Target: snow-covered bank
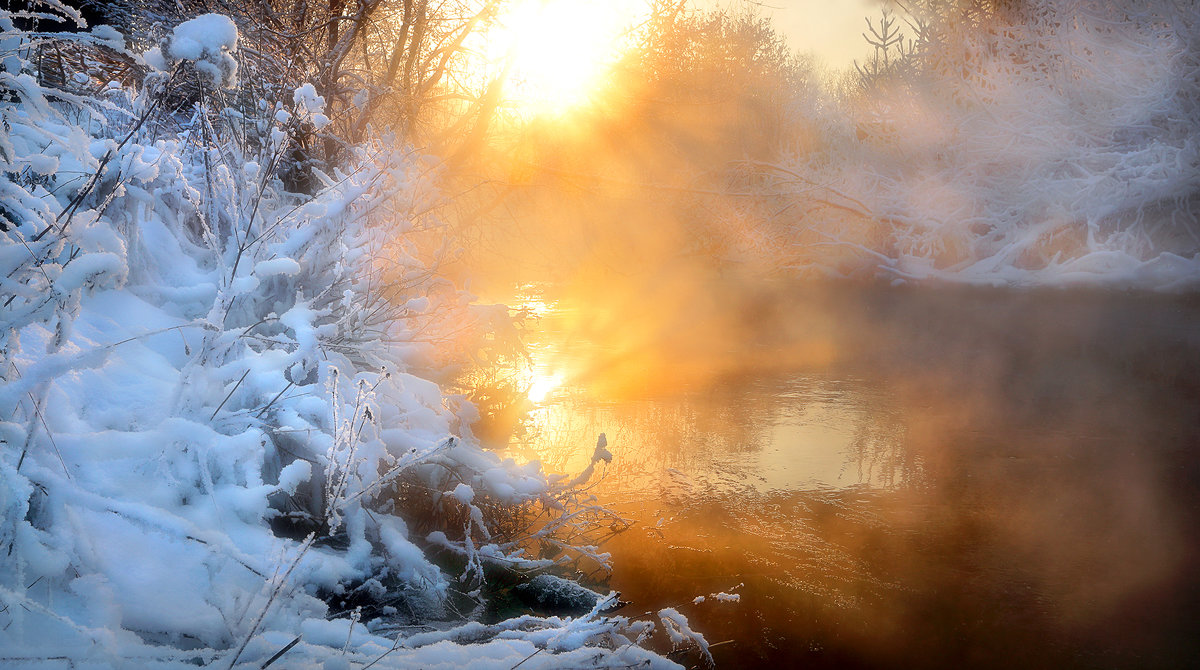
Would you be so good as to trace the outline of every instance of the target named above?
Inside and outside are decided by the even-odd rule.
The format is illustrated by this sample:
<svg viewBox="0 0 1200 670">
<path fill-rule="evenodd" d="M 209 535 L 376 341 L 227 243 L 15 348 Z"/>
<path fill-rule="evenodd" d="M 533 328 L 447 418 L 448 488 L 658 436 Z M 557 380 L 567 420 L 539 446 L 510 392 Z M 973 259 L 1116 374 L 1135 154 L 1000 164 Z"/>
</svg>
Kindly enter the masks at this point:
<svg viewBox="0 0 1200 670">
<path fill-rule="evenodd" d="M 481 449 L 469 433 L 475 410 L 418 373 L 432 365 L 438 341 L 477 347 L 505 311 L 476 305 L 436 273 L 436 262 L 407 237 L 430 222 L 417 216 L 436 195 L 425 160 L 384 143 L 359 147 L 350 168 L 311 173 L 313 195 L 288 193 L 282 175 L 292 143 L 327 121 L 312 85 L 274 90 L 275 98 L 251 96 L 237 84 L 237 30 L 225 17 L 208 15 L 176 27 L 162 47 L 141 55 L 123 50 L 110 27 L 68 36 L 23 32 L 5 10 L 0 13 L 0 230 L 0 664 L 15 667 L 265 667 L 283 649 L 275 667 L 678 667 L 638 646 L 654 626 L 602 613 L 610 598 L 576 618 L 525 616 L 489 625 L 468 622 L 485 608 L 487 569 L 548 570 L 585 556 L 601 563 L 607 558 L 587 543 L 587 528 L 607 513 L 531 464 L 522 467 Z M 41 68 L 41 47 L 72 48 L 76 59 Z M 550 559 L 525 554 L 546 544 L 556 548 Z M 48 16 L 67 9 L 47 1 Z"/>
<path fill-rule="evenodd" d="M 978 9 L 978 4 L 939 0 L 902 5 L 913 13 L 874 19 L 867 37 L 875 49 L 875 60 L 863 63 L 850 93 L 833 105 L 817 96 L 797 102 L 797 119 L 812 139 L 791 155 L 746 165 L 747 180 L 763 194 L 753 208 L 739 205 L 735 244 L 746 247 L 746 259 L 771 258 L 792 272 L 817 276 L 880 277 L 887 280 L 1027 287 L 1085 285 L 1170 291 L 1200 288 L 1200 142 L 1200 5 L 1154 0 L 1135 4 L 1064 0 L 1044 0 Z"/>
</svg>

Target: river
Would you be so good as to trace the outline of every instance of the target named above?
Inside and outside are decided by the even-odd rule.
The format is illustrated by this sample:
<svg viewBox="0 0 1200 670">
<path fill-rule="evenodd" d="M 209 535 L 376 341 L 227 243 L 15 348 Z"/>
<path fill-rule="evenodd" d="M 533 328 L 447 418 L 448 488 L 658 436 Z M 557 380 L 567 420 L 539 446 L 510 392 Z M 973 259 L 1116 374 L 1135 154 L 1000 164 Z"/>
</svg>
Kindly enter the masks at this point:
<svg viewBox="0 0 1200 670">
<path fill-rule="evenodd" d="M 1090 291 L 776 286 L 739 301 L 719 317 L 688 316 L 689 310 L 653 305 L 596 323 L 596 306 L 545 287 L 526 287 L 512 301 L 528 310 L 531 361 L 525 381 L 530 401 L 519 412 L 477 427 L 500 451 L 570 474 L 583 470 L 602 431 L 614 457 L 592 490 L 599 500 L 635 523 L 606 541 L 615 569 L 598 587 L 620 590 L 629 616 L 675 606 L 708 638 L 719 667 L 900 668 L 1183 668 L 1200 655 L 1200 298 Z M 721 592 L 738 594 L 737 603 L 711 597 Z"/>
</svg>

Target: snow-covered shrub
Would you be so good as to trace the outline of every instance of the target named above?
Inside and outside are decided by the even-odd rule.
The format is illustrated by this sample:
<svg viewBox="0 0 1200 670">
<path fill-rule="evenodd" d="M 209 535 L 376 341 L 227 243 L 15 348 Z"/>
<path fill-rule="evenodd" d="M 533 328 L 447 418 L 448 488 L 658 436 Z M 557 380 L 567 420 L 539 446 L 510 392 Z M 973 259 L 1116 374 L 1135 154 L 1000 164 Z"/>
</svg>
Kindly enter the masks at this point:
<svg viewBox="0 0 1200 670">
<path fill-rule="evenodd" d="M 535 464 L 519 467 L 483 450 L 470 438 L 471 411 L 422 375 L 438 362 L 434 352 L 460 330 L 496 317 L 437 274 L 437 258 L 417 242 L 434 189 L 427 161 L 383 139 L 354 148 L 354 160 L 342 169 L 312 169 L 313 194 L 293 193 L 282 173 L 301 126 L 324 126 L 322 103 L 311 86 L 295 86 L 272 99 L 232 90 L 237 36 L 223 17 L 200 16 L 174 30 L 165 51 L 128 55 L 107 30 L 86 38 L 22 32 L 8 10 L 0 13 L 0 396 L 0 663 L 54 660 L 102 667 L 263 666 L 287 647 L 287 668 L 376 661 L 379 667 L 424 667 L 470 660 L 480 667 L 675 666 L 633 645 L 649 625 L 601 615 L 611 598 L 576 619 L 534 617 L 454 628 L 453 598 L 479 601 L 485 566 L 541 569 L 581 555 L 605 560 L 586 540 L 587 524 L 605 516 L 575 483 L 550 481 Z M 123 58 L 147 75 L 140 89 L 108 84 L 88 96 L 39 77 L 38 49 L 70 42 L 83 64 Z M 451 630 L 385 640 L 378 615 Z M 371 604 L 369 620 L 336 617 L 342 602 Z M 554 556 L 526 555 L 536 543 L 555 543 Z M 66 81 L 93 81 L 94 71 L 76 71 Z M 462 572 L 443 570 L 444 553 Z M 46 1 L 47 11 L 66 12 L 57 1 Z"/>
</svg>

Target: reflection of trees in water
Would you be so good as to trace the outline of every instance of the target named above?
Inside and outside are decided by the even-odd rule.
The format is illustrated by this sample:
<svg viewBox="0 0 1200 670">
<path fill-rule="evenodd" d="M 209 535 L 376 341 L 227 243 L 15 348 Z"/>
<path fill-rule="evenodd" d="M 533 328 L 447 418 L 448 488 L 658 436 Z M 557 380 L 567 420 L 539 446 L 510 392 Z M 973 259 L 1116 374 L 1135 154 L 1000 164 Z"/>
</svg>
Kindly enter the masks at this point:
<svg viewBox="0 0 1200 670">
<path fill-rule="evenodd" d="M 919 485 L 923 474 L 922 462 L 919 456 L 907 449 L 901 418 L 898 413 L 881 408 L 863 413 L 863 421 L 858 424 L 852 441 L 847 451 L 847 466 L 856 467 L 859 482 L 869 486 L 890 490 L 906 486 Z"/>
</svg>

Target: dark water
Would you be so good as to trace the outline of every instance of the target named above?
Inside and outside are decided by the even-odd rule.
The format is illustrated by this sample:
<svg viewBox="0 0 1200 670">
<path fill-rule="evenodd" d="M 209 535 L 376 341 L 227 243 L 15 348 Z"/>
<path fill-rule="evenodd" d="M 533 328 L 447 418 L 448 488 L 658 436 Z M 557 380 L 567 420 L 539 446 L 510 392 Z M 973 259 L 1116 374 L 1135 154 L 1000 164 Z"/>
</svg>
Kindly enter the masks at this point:
<svg viewBox="0 0 1200 670">
<path fill-rule="evenodd" d="M 739 308 L 737 337 L 713 347 L 679 345 L 647 356 L 654 339 L 640 341 L 636 351 L 571 327 L 568 304 L 551 305 L 534 333 L 535 392 L 541 402 L 511 437 L 509 449 L 564 471 L 580 471 L 599 432 L 606 432 L 614 460 L 595 490 L 599 498 L 637 523 L 607 542 L 615 568 L 607 584 L 631 602 L 624 615 L 677 606 L 708 639 L 720 667 L 911 668 L 1174 668 L 1200 665 L 1200 302 L 1198 298 L 1089 292 L 896 289 L 798 291 L 782 286 Z M 622 385 L 604 385 L 604 376 L 628 358 L 646 373 L 643 387 L 622 369 Z M 692 600 L 721 591 L 740 594 L 740 603 Z"/>
</svg>

